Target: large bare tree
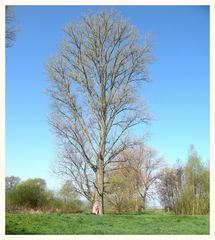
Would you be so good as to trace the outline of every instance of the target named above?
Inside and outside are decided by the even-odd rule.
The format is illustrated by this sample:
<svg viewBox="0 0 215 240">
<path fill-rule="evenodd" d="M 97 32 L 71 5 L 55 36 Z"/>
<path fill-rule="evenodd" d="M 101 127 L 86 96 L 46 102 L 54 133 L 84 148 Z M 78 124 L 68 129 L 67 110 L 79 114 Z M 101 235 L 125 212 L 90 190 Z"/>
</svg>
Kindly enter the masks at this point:
<svg viewBox="0 0 215 240">
<path fill-rule="evenodd" d="M 101 11 L 85 16 L 81 22 L 69 24 L 65 29 L 66 37 L 62 44 L 57 56 L 51 59 L 47 65 L 50 81 L 48 92 L 53 99 L 52 112 L 50 116 L 50 122 L 61 140 L 59 161 L 60 165 L 60 172 L 66 174 L 70 174 L 73 178 L 77 190 L 89 199 L 92 203 L 100 205 L 100 213 L 104 213 L 104 178 L 106 169 L 114 162 L 118 154 L 119 154 L 134 144 L 132 140 L 126 137 L 128 130 L 134 126 L 148 121 L 148 115 L 146 112 L 145 105 L 138 97 L 136 90 L 140 83 L 148 80 L 147 70 L 147 66 L 152 59 L 150 38 L 146 37 L 141 41 L 135 28 L 129 22 L 125 20 L 115 11 Z"/>
</svg>

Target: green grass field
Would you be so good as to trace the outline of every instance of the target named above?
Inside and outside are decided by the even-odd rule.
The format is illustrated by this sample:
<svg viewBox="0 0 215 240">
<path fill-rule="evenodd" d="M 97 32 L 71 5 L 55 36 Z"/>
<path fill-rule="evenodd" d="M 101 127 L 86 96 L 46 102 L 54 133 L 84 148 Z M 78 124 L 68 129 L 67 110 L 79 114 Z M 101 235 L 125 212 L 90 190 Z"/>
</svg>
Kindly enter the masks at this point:
<svg viewBox="0 0 215 240">
<path fill-rule="evenodd" d="M 160 213 L 127 214 L 107 214 L 102 216 L 98 216 L 90 214 L 16 214 L 8 213 L 6 216 L 6 234 L 63 234 L 127 234 L 125 235 L 134 234 L 159 234 L 157 235 L 166 234 L 209 234 L 209 216 L 183 216 Z"/>
</svg>

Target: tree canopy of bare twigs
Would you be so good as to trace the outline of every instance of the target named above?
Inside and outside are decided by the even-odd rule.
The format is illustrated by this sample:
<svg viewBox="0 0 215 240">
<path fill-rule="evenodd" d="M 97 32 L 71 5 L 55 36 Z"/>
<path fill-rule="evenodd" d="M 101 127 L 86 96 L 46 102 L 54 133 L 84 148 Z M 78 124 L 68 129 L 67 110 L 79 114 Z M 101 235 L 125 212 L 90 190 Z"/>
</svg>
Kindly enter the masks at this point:
<svg viewBox="0 0 215 240">
<path fill-rule="evenodd" d="M 133 209 L 133 211 L 145 210 L 148 201 L 157 199 L 158 197 L 156 194 L 156 187 L 162 174 L 162 170 L 166 167 L 166 163 L 163 157 L 159 157 L 156 151 L 152 148 L 146 145 L 143 140 L 139 139 L 139 144 L 133 148 L 128 149 L 119 155 L 118 156 L 115 164 L 112 168 L 107 170 L 105 190 L 107 188 L 106 200 L 112 204 L 116 209 L 117 211 L 121 211 L 123 209 Z"/>
<path fill-rule="evenodd" d="M 135 181 L 137 190 L 143 202 L 143 208 L 145 209 L 147 201 L 147 199 L 153 199 L 155 196 L 155 188 L 162 173 L 162 169 L 166 166 L 166 163 L 164 158 L 158 156 L 156 150 L 142 143 L 138 147 L 138 148 L 133 154 L 134 163 L 131 164 L 133 164 L 133 168 L 135 168 L 134 181 Z"/>
<path fill-rule="evenodd" d="M 6 28 L 5 34 L 6 40 L 6 47 L 9 48 L 7 47 L 12 47 L 14 42 L 16 38 L 16 34 L 17 30 L 14 25 L 15 21 L 16 18 L 15 13 L 12 8 L 11 6 L 6 6 L 5 18 Z"/>
<path fill-rule="evenodd" d="M 10 191 L 11 190 L 17 186 L 17 184 L 19 184 L 21 180 L 19 177 L 11 176 L 7 177 L 5 179 L 5 189 L 6 191 Z"/>
<path fill-rule="evenodd" d="M 128 149 L 118 156 L 117 165 L 113 169 L 120 174 L 125 176 L 133 186 L 132 188 L 136 195 L 138 195 L 142 201 L 142 208 L 145 209 L 146 204 L 147 200 L 153 200 L 156 194 L 155 193 L 156 186 L 160 177 L 162 173 L 162 169 L 167 165 L 163 157 L 159 157 L 156 150 L 146 145 L 143 141 L 139 140 L 139 143 L 133 148 Z M 110 176 L 112 176 L 112 170 L 111 172 Z"/>
<path fill-rule="evenodd" d="M 149 120 L 149 116 L 146 111 L 145 104 L 138 97 L 137 88 L 141 82 L 148 81 L 147 66 L 153 59 L 151 51 L 151 42 L 150 37 L 146 37 L 142 44 L 136 29 L 127 21 L 122 18 L 118 12 L 102 10 L 85 16 L 81 22 L 69 24 L 65 29 L 66 37 L 63 42 L 57 56 L 48 62 L 47 67 L 50 80 L 50 84 L 48 88 L 48 93 L 51 97 L 53 101 L 50 117 L 50 122 L 61 142 L 60 145 L 59 163 L 60 165 L 59 172 L 70 175 L 73 179 L 75 183 L 76 189 L 86 197 L 93 203 L 97 202 L 99 205 L 103 214 L 104 178 L 106 169 L 112 164 L 117 156 L 122 152 L 135 144 L 132 140 L 126 137 L 126 133 L 135 125 L 145 123 Z"/>
</svg>

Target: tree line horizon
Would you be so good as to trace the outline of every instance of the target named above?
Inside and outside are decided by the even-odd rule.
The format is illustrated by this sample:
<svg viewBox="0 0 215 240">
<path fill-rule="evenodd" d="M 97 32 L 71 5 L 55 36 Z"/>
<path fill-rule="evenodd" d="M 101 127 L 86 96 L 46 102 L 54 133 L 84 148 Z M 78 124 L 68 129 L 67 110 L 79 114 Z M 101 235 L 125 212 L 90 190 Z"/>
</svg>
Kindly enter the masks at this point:
<svg viewBox="0 0 215 240">
<path fill-rule="evenodd" d="M 188 153 L 187 161 L 183 164 L 178 160 L 173 164 L 169 166 L 166 162 L 164 165 L 156 164 L 154 156 L 146 161 L 141 161 L 142 165 L 141 173 L 137 173 L 136 169 L 129 166 L 128 162 L 119 168 L 108 176 L 109 186 L 109 193 L 105 195 L 105 212 L 110 213 L 137 212 L 143 212 L 151 208 L 150 201 L 154 201 L 154 195 L 161 205 L 157 209 L 162 209 L 167 212 L 172 212 L 176 214 L 186 214 L 190 215 L 201 214 L 209 214 L 210 208 L 210 187 L 209 181 L 210 173 L 208 163 L 202 161 L 195 148 L 191 146 Z M 18 177 L 12 176 L 8 176 L 5 181 L 6 201 L 6 212 L 23 212 L 70 213 L 91 212 L 92 204 L 88 201 L 83 200 L 82 195 L 76 191 L 70 178 L 66 180 L 59 190 L 55 191 L 48 188 L 44 179 L 38 178 L 22 180 Z M 139 184 L 138 188 L 135 184 Z M 144 181 L 145 185 L 141 182 Z"/>
</svg>

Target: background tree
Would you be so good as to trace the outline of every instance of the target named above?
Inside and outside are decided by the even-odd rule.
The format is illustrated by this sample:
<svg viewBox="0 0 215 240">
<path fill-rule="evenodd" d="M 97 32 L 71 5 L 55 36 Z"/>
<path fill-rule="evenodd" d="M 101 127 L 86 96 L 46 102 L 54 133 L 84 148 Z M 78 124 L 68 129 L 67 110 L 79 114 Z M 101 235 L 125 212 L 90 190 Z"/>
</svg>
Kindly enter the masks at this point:
<svg viewBox="0 0 215 240">
<path fill-rule="evenodd" d="M 8 193 L 6 201 L 10 205 L 20 207 L 34 208 L 33 209 L 39 208 L 46 204 L 46 202 L 50 196 L 47 193 L 46 188 L 46 184 L 45 180 L 38 178 L 34 178 L 36 179 L 29 179 L 20 183 Z"/>
<path fill-rule="evenodd" d="M 130 162 L 131 167 L 135 168 L 135 171 L 133 171 L 133 179 L 135 182 L 137 190 L 142 200 L 143 204 L 143 209 L 145 209 L 147 203 L 147 199 L 153 199 L 156 194 L 155 191 L 156 185 L 161 175 L 161 169 L 165 167 L 165 162 L 163 158 L 162 157 L 158 157 L 157 154 L 156 150 L 148 146 L 146 146 L 142 141 L 141 144 L 135 149 L 131 152 L 131 158 L 129 159 L 132 159 L 131 164 Z"/>
<path fill-rule="evenodd" d="M 82 212 L 85 207 L 84 206 L 83 202 L 79 199 L 79 195 L 78 194 L 74 188 L 72 183 L 71 182 L 67 180 L 58 192 L 57 197 L 59 203 L 61 199 L 60 207 L 58 206 L 62 213 L 63 212 L 73 212 L 71 213 L 78 212 Z"/>
<path fill-rule="evenodd" d="M 161 202 L 162 205 L 166 211 L 174 211 L 176 207 L 177 202 L 182 191 L 182 186 L 183 172 L 181 171 L 181 167 L 177 168 L 173 167 L 171 168 L 165 168 L 162 172 L 160 176 L 160 181 L 157 187 L 158 192 Z"/>
<path fill-rule="evenodd" d="M 188 160 L 184 170 L 184 181 L 182 193 L 177 203 L 176 210 L 177 213 L 188 214 L 205 214 L 209 213 L 209 200 L 210 196 L 209 191 L 210 191 L 209 184 L 209 170 L 202 162 L 200 157 L 192 145 L 189 151 Z"/>
<path fill-rule="evenodd" d="M 63 199 L 65 202 L 71 199 L 77 199 L 78 197 L 77 193 L 74 188 L 71 182 L 67 180 L 63 185 L 59 192 L 59 194 Z"/>
<path fill-rule="evenodd" d="M 162 204 L 165 208 L 175 212 L 177 214 L 209 214 L 210 205 L 209 198 L 210 200 L 209 185 L 209 176 L 210 176 L 208 167 L 203 165 L 201 158 L 193 147 L 191 147 L 188 156 L 188 160 L 184 167 L 179 164 L 170 168 L 166 168 L 161 176 L 159 185 L 158 190 Z"/>
<path fill-rule="evenodd" d="M 70 173 L 73 180 L 78 191 L 94 203 L 99 203 L 102 214 L 104 210 L 104 178 L 106 169 L 120 153 L 135 144 L 128 138 L 126 138 L 126 132 L 132 127 L 138 124 L 147 122 L 149 117 L 145 110 L 145 106 L 138 98 L 136 90 L 138 84 L 148 79 L 146 67 L 152 61 L 151 44 L 149 37 L 145 39 L 144 45 L 140 43 L 137 31 L 129 22 L 122 19 L 120 15 L 114 11 L 100 11 L 84 17 L 82 21 L 76 24 L 70 24 L 64 29 L 67 35 L 56 58 L 50 60 L 47 66 L 50 79 L 50 85 L 48 92 L 53 100 L 53 110 L 50 118 L 50 122 L 60 139 L 61 151 L 64 153 L 60 160 L 60 166 L 63 173 Z"/>
<path fill-rule="evenodd" d="M 14 206 L 13 195 L 12 193 L 13 191 L 20 182 L 22 180 L 18 177 L 13 176 L 9 176 L 5 178 L 5 193 L 6 205 L 6 209 L 10 209 Z"/>
<path fill-rule="evenodd" d="M 19 184 L 21 180 L 19 177 L 11 176 L 7 177 L 5 179 L 5 189 L 6 191 L 10 191 L 11 190 L 17 186 L 17 184 Z"/>
<path fill-rule="evenodd" d="M 128 149 L 119 155 L 115 161 L 116 162 L 115 167 L 112 163 L 112 168 L 108 169 L 107 186 L 107 192 L 106 197 L 114 206 L 118 205 L 121 210 L 124 203 L 124 210 L 127 205 L 127 210 L 130 208 L 131 211 L 140 211 L 141 209 L 145 209 L 147 199 L 149 200 L 153 199 L 156 194 L 155 187 L 159 178 L 161 173 L 161 169 L 164 167 L 165 163 L 163 157 L 158 157 L 156 151 L 150 147 L 145 145 L 144 141 L 139 139 L 139 144 L 134 148 Z"/>
<path fill-rule="evenodd" d="M 87 209 L 87 204 L 81 201 L 78 194 L 75 191 L 71 182 L 66 181 L 60 190 L 56 192 L 48 189 L 45 180 L 38 178 L 33 179 L 29 179 L 21 182 L 13 186 L 13 187 L 6 191 L 6 211 L 14 212 L 19 211 L 29 211 L 52 212 L 73 213 L 82 212 Z M 9 179 L 14 179 L 13 177 Z"/>
<path fill-rule="evenodd" d="M 15 22 L 16 18 L 15 13 L 12 7 L 10 6 L 6 6 L 5 9 L 5 14 L 6 30 L 5 34 L 6 38 L 6 47 L 9 48 L 7 47 L 12 47 L 16 37 L 17 28 L 16 30 L 15 26 Z"/>
<path fill-rule="evenodd" d="M 141 206 L 140 202 L 139 194 L 137 190 L 136 184 L 134 180 L 134 169 L 130 167 L 128 160 L 128 150 L 119 155 L 117 159 L 117 163 L 115 164 L 114 168 L 108 170 L 106 175 L 105 184 L 105 190 L 106 196 L 105 194 L 106 206 L 109 211 L 126 212 L 132 211 L 132 212 L 140 210 Z"/>
</svg>

